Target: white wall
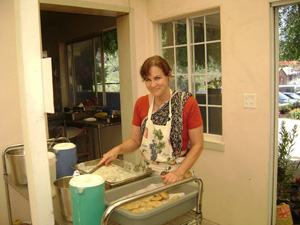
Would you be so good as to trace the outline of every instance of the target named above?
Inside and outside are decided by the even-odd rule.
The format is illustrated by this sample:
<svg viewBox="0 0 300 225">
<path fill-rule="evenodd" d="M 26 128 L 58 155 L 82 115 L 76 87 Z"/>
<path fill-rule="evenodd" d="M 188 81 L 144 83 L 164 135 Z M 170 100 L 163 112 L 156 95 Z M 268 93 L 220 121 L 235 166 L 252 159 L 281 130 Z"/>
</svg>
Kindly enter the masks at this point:
<svg viewBox="0 0 300 225">
<path fill-rule="evenodd" d="M 204 180 L 203 208 L 203 217 L 220 224 L 233 225 L 247 224 L 264 225 L 268 222 L 269 188 L 270 138 L 272 134 L 270 130 L 270 98 L 270 87 L 271 83 L 270 76 L 270 36 L 269 1 L 255 0 L 222 0 L 212 0 L 208 1 L 202 0 L 195 1 L 191 0 L 162 1 L 156 0 L 149 0 L 147 5 L 148 15 L 151 20 L 157 22 L 200 14 L 213 8 L 220 8 L 221 22 L 221 28 L 223 100 L 223 140 L 225 144 L 225 152 L 220 152 L 204 149 L 203 153 L 195 166 L 196 174 Z M 243 109 L 243 93 L 256 93 L 256 109 Z"/>
<path fill-rule="evenodd" d="M 137 97 L 147 92 L 140 80 L 138 70 L 142 62 L 149 56 L 158 53 L 157 44 L 157 36 L 155 32 L 155 22 L 167 21 L 173 18 L 185 17 L 191 14 L 196 15 L 214 8 L 220 8 L 221 18 L 223 93 L 223 128 L 225 148 L 225 152 L 220 152 L 204 149 L 203 153 L 195 166 L 196 174 L 204 180 L 203 209 L 203 215 L 205 219 L 224 225 L 235 225 L 246 224 L 265 225 L 269 220 L 268 216 L 269 191 L 270 137 L 272 133 L 270 129 L 270 91 L 271 87 L 270 60 L 269 0 L 263 0 L 175 0 L 142 0 L 130 0 L 131 11 L 128 20 L 130 35 L 130 69 L 125 69 L 125 73 L 129 70 L 132 81 L 131 100 L 128 104 L 133 105 Z M 5 0 L 0 0 L 0 29 L 7 31 L 0 34 L 1 49 L 0 54 L 1 70 L 1 86 L 0 91 L 3 106 L 0 111 L 1 137 L 0 147 L 3 151 L 8 145 L 22 142 L 22 135 L 20 111 L 20 104 L 18 94 L 17 68 L 13 8 L 13 1 Z M 243 109 L 243 93 L 256 93 L 257 109 Z M 0 221 L 6 221 L 3 180 L 0 176 Z M 126 7 L 128 1 L 119 1 L 115 3 Z M 130 123 L 126 124 L 124 135 L 128 134 Z M 107 3 L 103 0 L 90 0 L 90 2 Z M 127 104 L 124 99 L 121 104 Z"/>
</svg>

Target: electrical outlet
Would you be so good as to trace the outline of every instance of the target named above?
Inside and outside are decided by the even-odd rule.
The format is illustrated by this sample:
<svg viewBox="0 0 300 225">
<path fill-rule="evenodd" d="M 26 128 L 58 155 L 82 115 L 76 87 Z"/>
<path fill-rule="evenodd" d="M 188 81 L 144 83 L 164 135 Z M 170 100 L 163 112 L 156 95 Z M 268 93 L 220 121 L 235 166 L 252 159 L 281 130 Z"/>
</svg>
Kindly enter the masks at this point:
<svg viewBox="0 0 300 225">
<path fill-rule="evenodd" d="M 248 93 L 244 93 L 243 96 L 243 107 L 246 108 L 256 108 L 256 94 Z"/>
</svg>

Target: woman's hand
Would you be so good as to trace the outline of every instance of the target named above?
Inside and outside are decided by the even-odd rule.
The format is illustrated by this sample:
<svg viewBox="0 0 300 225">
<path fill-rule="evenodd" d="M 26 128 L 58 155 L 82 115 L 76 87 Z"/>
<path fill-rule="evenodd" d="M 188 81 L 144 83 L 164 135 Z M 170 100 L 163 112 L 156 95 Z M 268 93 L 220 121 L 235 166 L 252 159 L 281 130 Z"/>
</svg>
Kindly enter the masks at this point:
<svg viewBox="0 0 300 225">
<path fill-rule="evenodd" d="M 140 127 L 139 127 L 132 125 L 131 134 L 131 136 L 125 141 L 121 144 L 111 149 L 111 150 L 104 154 L 102 160 L 96 165 L 99 166 L 104 164 L 109 167 L 118 156 L 119 154 L 123 154 L 132 152 L 138 149 L 140 145 L 141 141 L 141 136 Z"/>
<path fill-rule="evenodd" d="M 167 185 L 168 184 L 174 183 L 176 182 L 184 179 L 184 175 L 183 175 L 176 171 L 172 172 L 170 172 L 165 175 L 161 176 L 162 180 L 163 178 L 164 180 L 163 184 Z"/>
<path fill-rule="evenodd" d="M 99 166 L 103 164 L 103 162 L 106 166 L 110 166 L 117 157 L 119 153 L 117 152 L 119 152 L 116 146 L 115 148 L 114 148 L 106 153 L 104 154 L 102 160 L 96 165 Z"/>
</svg>

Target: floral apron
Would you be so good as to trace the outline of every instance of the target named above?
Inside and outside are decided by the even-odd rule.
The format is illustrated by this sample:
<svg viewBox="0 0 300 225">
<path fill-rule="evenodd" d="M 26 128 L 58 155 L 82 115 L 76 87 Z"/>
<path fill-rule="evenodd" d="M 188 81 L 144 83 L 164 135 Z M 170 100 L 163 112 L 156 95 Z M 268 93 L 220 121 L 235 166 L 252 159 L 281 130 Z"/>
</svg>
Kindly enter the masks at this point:
<svg viewBox="0 0 300 225">
<path fill-rule="evenodd" d="M 152 169 L 155 172 L 151 175 L 164 175 L 169 172 L 175 171 L 180 165 L 180 164 L 184 159 L 184 157 L 179 157 L 175 159 L 173 155 L 173 149 L 170 142 L 170 136 L 172 120 L 172 114 L 171 101 L 172 97 L 171 97 L 169 101 L 169 109 L 168 120 L 166 125 L 158 125 L 154 124 L 151 118 L 154 102 L 154 96 L 148 111 L 148 121 L 147 119 L 145 130 L 143 134 L 142 141 L 140 149 L 142 156 L 142 165 L 146 166 Z M 170 89 L 170 94 L 172 96 L 172 92 Z"/>
</svg>

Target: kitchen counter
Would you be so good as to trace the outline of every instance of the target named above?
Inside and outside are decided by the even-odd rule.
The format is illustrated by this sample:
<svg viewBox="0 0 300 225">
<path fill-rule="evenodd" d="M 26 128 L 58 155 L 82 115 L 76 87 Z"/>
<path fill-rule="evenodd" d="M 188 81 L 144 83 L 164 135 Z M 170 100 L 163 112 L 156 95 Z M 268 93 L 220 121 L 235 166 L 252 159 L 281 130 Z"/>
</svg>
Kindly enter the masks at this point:
<svg viewBox="0 0 300 225">
<path fill-rule="evenodd" d="M 121 117 L 111 118 L 105 117 L 103 118 L 97 118 L 97 121 L 90 122 L 82 120 L 66 120 L 66 127 L 78 127 L 82 128 L 84 127 L 88 129 L 88 134 L 90 139 L 91 153 L 91 159 L 101 158 L 103 155 L 105 153 L 112 148 L 122 143 L 121 122 Z"/>
<path fill-rule="evenodd" d="M 93 127 L 97 128 L 100 127 L 114 126 L 115 125 L 121 124 L 121 119 L 119 118 L 108 118 L 104 117 L 102 118 L 98 118 L 97 121 L 93 121 L 75 120 L 66 120 L 66 122 L 67 126 L 78 125 Z M 108 123 L 108 119 L 110 120 Z"/>
</svg>

